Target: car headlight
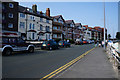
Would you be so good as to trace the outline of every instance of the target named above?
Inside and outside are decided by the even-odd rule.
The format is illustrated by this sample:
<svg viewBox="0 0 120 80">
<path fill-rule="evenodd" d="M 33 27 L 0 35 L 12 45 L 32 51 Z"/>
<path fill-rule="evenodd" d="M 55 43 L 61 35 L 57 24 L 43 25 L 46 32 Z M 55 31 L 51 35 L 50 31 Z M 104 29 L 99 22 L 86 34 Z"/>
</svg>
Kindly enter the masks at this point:
<svg viewBox="0 0 120 80">
<path fill-rule="evenodd" d="M 58 44 L 61 45 L 61 43 Z"/>
<path fill-rule="evenodd" d="M 43 44 L 43 46 L 46 46 L 46 44 Z"/>
</svg>

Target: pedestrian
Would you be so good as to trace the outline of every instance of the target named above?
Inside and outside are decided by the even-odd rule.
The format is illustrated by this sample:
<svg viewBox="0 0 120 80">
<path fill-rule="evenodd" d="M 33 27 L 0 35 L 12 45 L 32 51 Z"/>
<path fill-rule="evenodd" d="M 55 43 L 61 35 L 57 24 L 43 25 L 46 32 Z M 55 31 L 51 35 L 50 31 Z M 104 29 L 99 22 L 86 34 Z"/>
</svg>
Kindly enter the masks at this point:
<svg viewBox="0 0 120 80">
<path fill-rule="evenodd" d="M 95 42 L 95 47 L 97 47 L 97 39 Z"/>
<path fill-rule="evenodd" d="M 102 43 L 100 39 L 99 42 L 99 47 L 101 47 Z"/>
<path fill-rule="evenodd" d="M 104 47 L 104 41 L 102 41 L 102 47 Z"/>
<path fill-rule="evenodd" d="M 67 41 L 69 44 L 69 39 Z"/>
</svg>

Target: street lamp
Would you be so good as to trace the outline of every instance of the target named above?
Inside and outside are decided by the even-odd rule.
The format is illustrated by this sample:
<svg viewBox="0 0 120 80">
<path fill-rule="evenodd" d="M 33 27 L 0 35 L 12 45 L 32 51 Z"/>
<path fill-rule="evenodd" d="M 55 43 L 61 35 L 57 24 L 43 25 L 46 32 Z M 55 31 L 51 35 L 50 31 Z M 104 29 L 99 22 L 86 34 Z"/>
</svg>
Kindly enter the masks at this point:
<svg viewBox="0 0 120 80">
<path fill-rule="evenodd" d="M 105 47 L 106 43 L 106 34 L 105 36 L 106 32 L 105 21 L 105 0 L 104 1 L 104 49 L 106 49 L 106 45 Z"/>
</svg>

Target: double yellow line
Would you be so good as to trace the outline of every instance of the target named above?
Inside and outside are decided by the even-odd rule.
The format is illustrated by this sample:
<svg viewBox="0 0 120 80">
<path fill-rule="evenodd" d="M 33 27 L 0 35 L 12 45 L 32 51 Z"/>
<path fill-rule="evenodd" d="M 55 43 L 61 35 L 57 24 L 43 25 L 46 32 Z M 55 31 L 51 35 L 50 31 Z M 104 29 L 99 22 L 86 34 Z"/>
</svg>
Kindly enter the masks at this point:
<svg viewBox="0 0 120 80">
<path fill-rule="evenodd" d="M 47 80 L 53 77 L 61 72 L 67 68 L 72 65 L 76 62 L 82 58 L 90 52 L 96 48 L 92 48 L 92 49 L 86 52 L 73 60 L 66 64 L 57 69 L 49 74 L 40 79 L 41 80 Z"/>
</svg>

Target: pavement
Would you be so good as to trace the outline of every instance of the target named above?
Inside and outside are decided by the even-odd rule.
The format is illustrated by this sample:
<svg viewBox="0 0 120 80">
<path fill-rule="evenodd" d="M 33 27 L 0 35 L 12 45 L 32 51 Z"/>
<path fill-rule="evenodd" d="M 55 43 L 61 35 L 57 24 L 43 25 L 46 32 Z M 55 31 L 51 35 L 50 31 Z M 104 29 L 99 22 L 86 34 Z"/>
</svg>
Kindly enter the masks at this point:
<svg viewBox="0 0 120 80">
<path fill-rule="evenodd" d="M 103 48 L 99 47 L 90 52 L 83 58 L 79 60 L 79 61 L 69 68 L 57 76 L 56 78 L 70 78 L 68 79 L 73 78 L 93 78 L 95 79 L 93 80 L 97 80 L 94 78 L 98 78 L 96 79 L 100 78 L 104 78 L 108 80 L 112 80 L 117 79 L 118 76 L 117 75 L 115 71 L 112 66 L 112 65 L 109 61 L 107 57 L 107 54 L 105 53 Z M 103 80 L 105 79 L 101 79 L 99 80 Z"/>
<path fill-rule="evenodd" d="M 0 52 L 0 79 L 2 79 L 2 56 Z"/>
</svg>

